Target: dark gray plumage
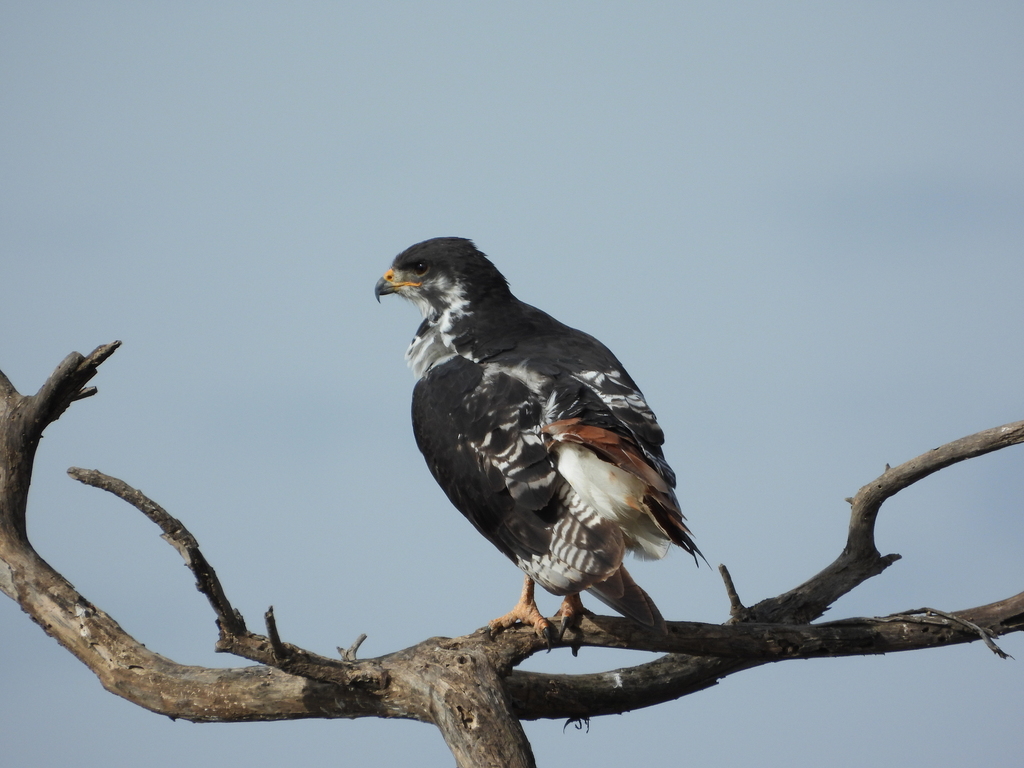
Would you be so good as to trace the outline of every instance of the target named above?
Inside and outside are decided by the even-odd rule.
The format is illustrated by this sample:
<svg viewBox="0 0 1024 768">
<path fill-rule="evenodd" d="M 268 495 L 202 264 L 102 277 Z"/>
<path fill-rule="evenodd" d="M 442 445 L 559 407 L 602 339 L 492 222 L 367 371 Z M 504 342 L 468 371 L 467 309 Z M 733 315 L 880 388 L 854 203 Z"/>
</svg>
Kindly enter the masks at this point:
<svg viewBox="0 0 1024 768">
<path fill-rule="evenodd" d="M 650 597 L 634 582 L 621 563 L 627 550 L 646 558 L 661 558 L 672 542 L 695 556 L 699 554 L 685 525 L 674 494 L 675 476 L 662 454 L 663 433 L 641 393 L 614 355 L 599 341 L 514 298 L 498 269 L 468 239 L 438 238 L 414 245 L 399 255 L 376 287 L 376 296 L 398 293 L 416 304 L 424 318 L 405 356 L 418 379 L 414 390 L 412 414 L 416 441 L 433 475 L 452 502 L 477 529 L 534 580 L 554 594 L 571 596 L 587 590 L 624 615 L 655 629 L 664 630 L 664 621 Z"/>
</svg>

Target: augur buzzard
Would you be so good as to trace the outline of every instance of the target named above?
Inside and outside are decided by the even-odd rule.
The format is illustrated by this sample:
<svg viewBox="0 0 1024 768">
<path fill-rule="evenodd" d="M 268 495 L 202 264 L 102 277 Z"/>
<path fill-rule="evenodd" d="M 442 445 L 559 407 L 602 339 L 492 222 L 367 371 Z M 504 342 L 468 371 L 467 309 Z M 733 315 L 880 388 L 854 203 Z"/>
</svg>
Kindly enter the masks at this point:
<svg viewBox="0 0 1024 768">
<path fill-rule="evenodd" d="M 666 623 L 651 598 L 633 580 L 622 564 L 626 551 L 645 559 L 661 559 L 674 543 L 695 557 L 700 554 L 690 537 L 674 493 L 675 477 L 662 452 L 663 433 L 639 389 L 612 353 L 594 337 L 567 326 L 513 296 L 504 277 L 469 239 L 439 237 L 415 245 L 398 255 L 374 289 L 377 297 L 395 293 L 415 303 L 424 318 L 405 356 L 417 379 L 413 395 L 412 416 L 415 438 L 433 476 L 458 510 L 527 575 L 521 600 L 510 613 L 489 623 L 493 631 L 523 621 L 551 641 L 555 631 L 539 612 L 533 598 L 534 582 L 562 597 L 560 636 L 583 610 L 578 594 L 586 590 L 628 618 L 661 633 Z"/>
</svg>

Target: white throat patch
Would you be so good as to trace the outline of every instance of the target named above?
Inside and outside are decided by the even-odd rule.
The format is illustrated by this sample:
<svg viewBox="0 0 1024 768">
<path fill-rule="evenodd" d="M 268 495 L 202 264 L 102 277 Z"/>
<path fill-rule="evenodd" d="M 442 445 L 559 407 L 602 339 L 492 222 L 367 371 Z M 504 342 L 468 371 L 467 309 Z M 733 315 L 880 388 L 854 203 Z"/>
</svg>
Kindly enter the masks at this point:
<svg viewBox="0 0 1024 768">
<path fill-rule="evenodd" d="M 405 354 L 406 361 L 416 377 L 420 378 L 434 366 L 449 359 L 459 353 L 454 344 L 454 327 L 459 320 L 471 314 L 468 310 L 469 302 L 460 284 L 446 278 L 437 283 L 435 288 L 443 298 L 444 309 L 439 313 L 423 295 L 411 294 L 408 298 L 416 304 L 427 323 L 426 328 L 413 339 Z"/>
</svg>

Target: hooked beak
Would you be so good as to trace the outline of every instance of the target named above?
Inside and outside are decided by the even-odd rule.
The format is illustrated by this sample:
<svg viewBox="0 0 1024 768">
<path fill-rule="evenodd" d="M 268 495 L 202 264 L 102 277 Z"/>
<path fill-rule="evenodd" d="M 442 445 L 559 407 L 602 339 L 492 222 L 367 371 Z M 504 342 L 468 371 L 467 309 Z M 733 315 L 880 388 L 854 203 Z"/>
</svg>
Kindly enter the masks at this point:
<svg viewBox="0 0 1024 768">
<path fill-rule="evenodd" d="M 380 296 L 395 293 L 395 289 L 392 283 L 388 281 L 385 277 L 381 277 L 375 284 L 374 293 L 376 299 L 380 304 Z"/>
<path fill-rule="evenodd" d="M 421 286 L 423 282 L 414 282 L 408 281 L 400 282 L 396 282 L 396 276 L 393 269 L 388 269 L 375 285 L 374 294 L 379 304 L 381 295 L 388 295 L 398 292 L 398 289 L 406 286 L 415 287 Z"/>
</svg>

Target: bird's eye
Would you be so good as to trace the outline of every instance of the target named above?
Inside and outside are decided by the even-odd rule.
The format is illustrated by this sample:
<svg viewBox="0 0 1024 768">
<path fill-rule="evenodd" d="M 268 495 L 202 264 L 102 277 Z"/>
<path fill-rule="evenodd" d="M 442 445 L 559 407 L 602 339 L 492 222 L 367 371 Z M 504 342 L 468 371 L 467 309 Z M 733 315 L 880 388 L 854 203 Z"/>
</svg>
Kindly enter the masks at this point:
<svg viewBox="0 0 1024 768">
<path fill-rule="evenodd" d="M 418 276 L 422 276 L 426 274 L 429 268 L 425 262 L 420 261 L 412 264 L 412 271 Z"/>
</svg>

